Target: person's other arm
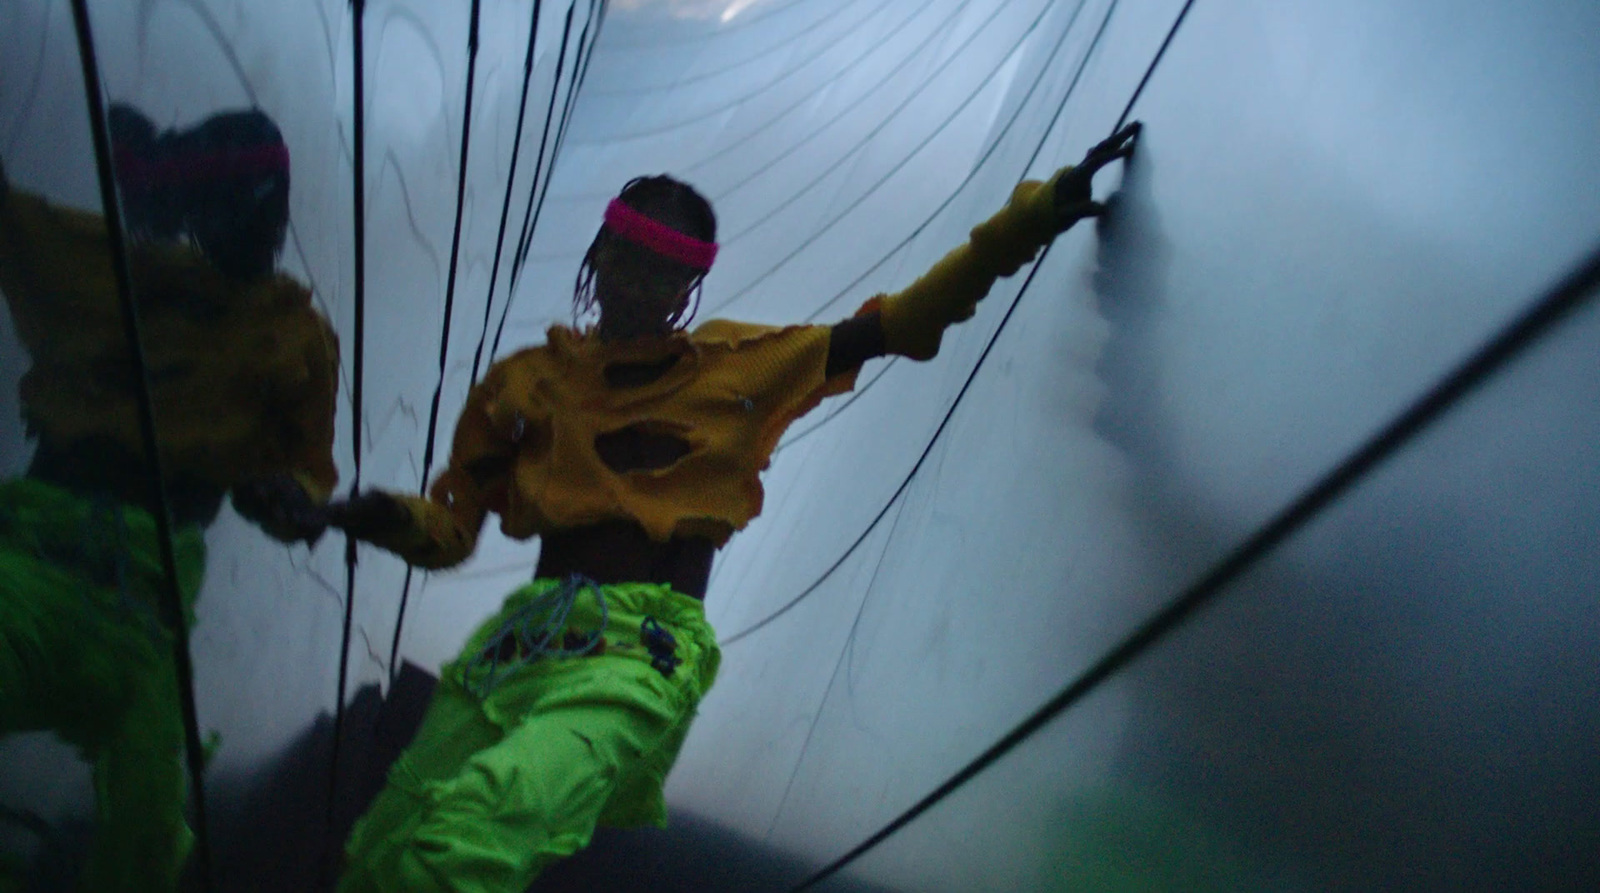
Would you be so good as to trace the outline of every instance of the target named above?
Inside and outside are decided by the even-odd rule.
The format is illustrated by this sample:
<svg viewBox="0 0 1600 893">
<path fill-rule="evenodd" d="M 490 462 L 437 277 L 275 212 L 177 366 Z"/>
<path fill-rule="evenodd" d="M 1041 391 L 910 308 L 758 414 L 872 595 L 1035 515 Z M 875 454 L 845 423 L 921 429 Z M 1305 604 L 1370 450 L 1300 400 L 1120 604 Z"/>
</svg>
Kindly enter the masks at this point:
<svg viewBox="0 0 1600 893">
<path fill-rule="evenodd" d="M 489 405 L 498 393 L 507 369 L 505 361 L 496 365 L 470 393 L 455 431 L 449 466 L 435 478 L 425 497 L 371 489 L 328 506 L 329 522 L 364 540 L 394 553 L 414 566 L 430 569 L 450 568 L 464 561 L 472 554 L 495 492 L 508 487 L 514 446 L 495 429 L 489 414 Z"/>
</svg>

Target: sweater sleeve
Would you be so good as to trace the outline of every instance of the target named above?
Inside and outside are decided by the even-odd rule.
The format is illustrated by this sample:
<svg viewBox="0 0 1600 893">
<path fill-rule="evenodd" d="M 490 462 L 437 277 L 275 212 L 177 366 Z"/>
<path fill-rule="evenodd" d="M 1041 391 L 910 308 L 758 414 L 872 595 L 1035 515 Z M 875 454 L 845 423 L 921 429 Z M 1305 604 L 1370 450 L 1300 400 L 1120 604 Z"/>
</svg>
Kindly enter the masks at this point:
<svg viewBox="0 0 1600 893">
<path fill-rule="evenodd" d="M 58 353 L 83 350 L 81 343 L 125 338 L 115 299 L 117 292 L 103 222 L 98 215 L 52 205 L 40 196 L 13 189 L 0 204 L 0 290 L 5 293 L 19 337 L 38 361 L 51 359 Z"/>
<path fill-rule="evenodd" d="M 307 366 L 310 376 L 307 392 L 312 397 L 299 402 L 287 412 L 287 422 L 296 435 L 289 459 L 289 471 L 311 499 L 318 504 L 327 502 L 339 479 L 333 458 L 339 355 L 337 336 L 326 321 L 318 315 L 319 333 L 308 347 Z"/>
<path fill-rule="evenodd" d="M 872 297 L 856 315 L 880 314 L 886 352 L 926 361 L 937 355 L 944 328 L 972 317 L 976 306 L 1000 277 L 1012 275 L 1054 238 L 1060 228 L 1055 207 L 1055 183 L 1072 168 L 1064 168 L 1047 181 L 1024 181 L 1016 186 L 1008 203 L 1001 211 L 971 231 L 969 240 L 949 253 L 910 286 L 900 292 Z"/>
<path fill-rule="evenodd" d="M 488 511 L 504 509 L 504 493 L 509 484 L 510 461 L 515 449 L 514 441 L 499 430 L 490 412 L 505 380 L 507 361 L 501 361 L 471 390 L 455 429 L 449 466 L 434 479 L 426 496 L 389 494 L 406 509 L 405 523 L 382 535 L 367 537 L 371 543 L 396 554 L 414 566 L 433 569 L 453 567 L 472 555 Z"/>
</svg>

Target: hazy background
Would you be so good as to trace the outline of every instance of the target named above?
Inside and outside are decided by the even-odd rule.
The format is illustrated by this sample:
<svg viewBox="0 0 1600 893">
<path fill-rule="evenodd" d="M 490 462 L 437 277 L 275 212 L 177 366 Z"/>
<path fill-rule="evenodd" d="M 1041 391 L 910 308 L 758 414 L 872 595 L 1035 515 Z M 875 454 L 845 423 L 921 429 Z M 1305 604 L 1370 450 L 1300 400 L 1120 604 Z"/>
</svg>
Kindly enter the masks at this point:
<svg viewBox="0 0 1600 893">
<path fill-rule="evenodd" d="M 832 400 L 792 428 L 766 476 L 767 510 L 720 555 L 707 604 L 726 658 L 667 790 L 672 807 L 817 866 L 850 849 L 1005 733 L 1416 397 L 1592 249 L 1600 235 L 1599 7 L 1586 3 L 1198 0 L 1131 111 L 1146 127 L 1135 162 L 1098 178 L 1099 195 L 1120 187 L 1114 217 L 1066 233 L 1039 265 L 1001 283 L 931 363 L 869 362 L 855 395 Z M 514 138 L 533 8 L 527 0 L 483 1 L 459 264 L 449 329 L 443 331 L 467 72 L 468 3 L 374 0 L 366 13 L 367 266 L 364 399 L 352 405 L 351 15 L 344 1 L 91 3 L 107 92 L 169 127 L 254 104 L 278 121 L 293 156 L 292 235 L 281 266 L 311 286 L 340 333 L 345 364 L 337 452 L 344 487 L 355 472 L 351 419 L 360 414 L 363 483 L 407 490 L 419 487 L 442 334 L 447 338 L 436 473 L 480 351 L 508 353 L 570 318 L 572 279 L 608 198 L 633 175 L 673 172 L 714 200 L 723 250 L 699 313 L 767 323 L 840 320 L 873 294 L 907 284 L 1003 202 L 1018 179 L 1045 176 L 1111 132 L 1183 6 L 1182 0 L 690 0 L 542 3 L 522 141 Z M 1600 792 L 1593 744 L 1599 731 L 1600 321 L 1589 311 L 1483 391 L 1158 649 L 851 871 L 891 889 L 1591 888 L 1600 878 Z M 193 639 L 201 729 L 223 735 L 207 781 L 218 804 L 281 771 L 280 756 L 334 703 L 345 592 L 342 541 L 284 549 L 226 512 L 207 537 L 213 553 Z M 71 17 L 65 0 L 12 0 L 0 9 L 0 148 L 12 183 L 79 207 L 99 208 Z M 411 579 L 400 656 L 435 669 L 536 563 L 537 547 L 493 532 L 463 568 Z M 0 798 L 63 821 L 88 812 L 87 772 L 40 735 L 0 751 Z M 360 551 L 349 689 L 386 678 L 406 573 L 392 556 Z M 6 323 L 0 333 L 0 471 L 26 465 L 14 385 L 27 366 Z M 523 265 L 514 265 L 537 166 L 537 222 Z M 514 156 L 505 252 L 495 273 L 496 238 Z"/>
</svg>

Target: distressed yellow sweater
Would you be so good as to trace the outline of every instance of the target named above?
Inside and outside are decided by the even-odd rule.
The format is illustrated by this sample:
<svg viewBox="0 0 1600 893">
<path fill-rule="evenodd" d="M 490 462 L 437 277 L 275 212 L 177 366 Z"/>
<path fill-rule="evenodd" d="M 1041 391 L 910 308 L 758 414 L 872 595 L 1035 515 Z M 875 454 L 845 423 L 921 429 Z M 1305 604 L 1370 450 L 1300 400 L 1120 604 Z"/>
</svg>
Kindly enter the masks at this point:
<svg viewBox="0 0 1600 893">
<path fill-rule="evenodd" d="M 160 451 L 168 473 L 225 489 L 254 476 L 283 471 L 294 475 L 314 498 L 325 499 L 338 480 L 332 456 L 338 359 L 337 338 L 325 318 L 313 308 L 309 291 L 285 275 L 246 284 L 226 278 L 185 245 L 137 244 L 130 246 L 130 267 L 138 305 Z M 13 190 L 0 206 L 0 287 L 32 364 L 21 383 L 21 403 L 31 431 L 60 445 L 89 440 L 110 444 L 135 457 L 143 457 L 132 361 L 101 216 L 54 206 L 38 196 Z"/>
<path fill-rule="evenodd" d="M 546 344 L 521 351 L 495 364 L 470 393 L 457 426 L 449 466 L 432 484 L 427 498 L 396 496 L 408 509 L 409 524 L 372 540 L 420 567 L 450 567 L 470 557 L 488 512 L 500 514 L 503 532 L 516 539 L 620 518 L 636 522 L 657 542 L 679 535 L 705 536 L 719 547 L 761 511 L 764 495 L 759 476 L 786 427 L 827 397 L 852 390 L 857 370 L 826 377 L 831 326 L 775 327 L 713 319 L 691 332 L 615 344 L 562 326 L 550 327 Z M 970 237 L 903 292 L 873 297 L 859 312 L 881 313 L 887 350 L 920 360 L 935 356 L 944 326 L 967 318 L 998 277 L 1012 274 L 1057 233 L 1053 179 L 1020 183 L 1005 209 L 973 230 Z M 689 449 L 675 464 L 651 470 L 615 471 L 601 459 L 596 439 L 627 429 L 681 439 Z M 678 358 L 661 378 L 636 388 L 609 385 L 604 372 L 608 364 L 655 364 Z"/>
<path fill-rule="evenodd" d="M 562 326 L 550 327 L 546 345 L 523 350 L 495 364 L 470 394 L 456 430 L 449 468 L 434 482 L 428 498 L 400 497 L 410 510 L 412 526 L 376 541 L 422 567 L 446 567 L 470 556 L 487 511 L 497 512 L 506 535 L 517 538 L 619 518 L 635 520 L 658 542 L 676 535 L 702 535 L 720 544 L 762 510 L 763 492 L 759 477 L 785 427 L 824 398 L 853 388 L 856 372 L 824 377 L 830 331 L 828 326 L 767 327 L 716 320 L 692 332 L 611 344 Z M 666 468 L 618 472 L 606 465 L 595 446 L 598 437 L 628 428 L 682 439 L 689 452 Z M 662 376 L 641 386 L 621 388 L 607 384 L 605 369 L 610 364 L 653 364 L 677 358 Z"/>
</svg>

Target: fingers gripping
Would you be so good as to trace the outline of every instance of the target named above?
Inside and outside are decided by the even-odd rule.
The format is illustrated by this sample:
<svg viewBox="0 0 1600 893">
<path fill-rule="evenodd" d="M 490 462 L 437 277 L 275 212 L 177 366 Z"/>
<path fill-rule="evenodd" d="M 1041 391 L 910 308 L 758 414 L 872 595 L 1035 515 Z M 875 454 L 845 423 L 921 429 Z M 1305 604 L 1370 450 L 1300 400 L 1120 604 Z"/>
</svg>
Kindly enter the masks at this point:
<svg viewBox="0 0 1600 893">
<path fill-rule="evenodd" d="M 1080 167 L 1088 170 L 1091 175 L 1112 161 L 1130 157 L 1137 142 L 1138 136 L 1142 129 L 1142 123 L 1135 121 L 1125 126 L 1110 137 L 1098 144 L 1089 151 Z"/>
<path fill-rule="evenodd" d="M 1132 122 L 1090 149 L 1081 163 L 1073 167 L 1057 180 L 1055 197 L 1058 217 L 1062 229 L 1069 227 L 1078 220 L 1103 214 L 1106 207 L 1093 199 L 1092 186 L 1093 177 L 1100 169 L 1114 161 L 1131 157 L 1143 125 L 1139 122 Z"/>
</svg>

